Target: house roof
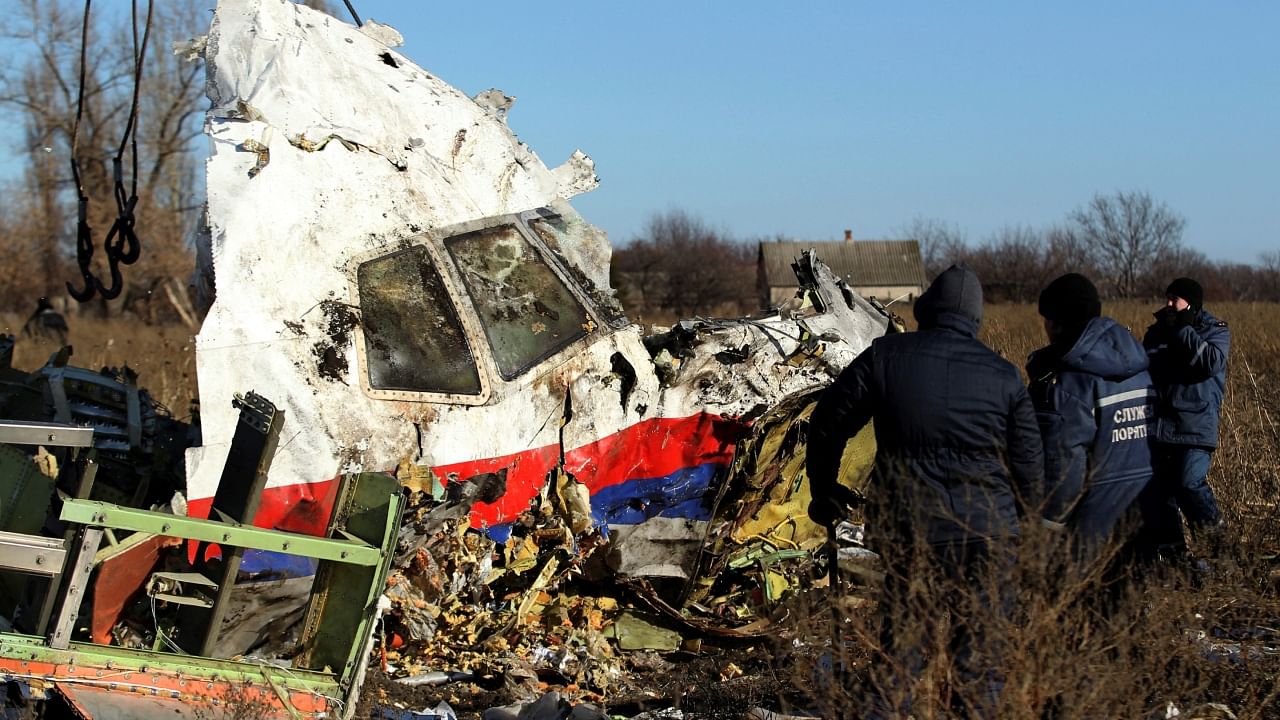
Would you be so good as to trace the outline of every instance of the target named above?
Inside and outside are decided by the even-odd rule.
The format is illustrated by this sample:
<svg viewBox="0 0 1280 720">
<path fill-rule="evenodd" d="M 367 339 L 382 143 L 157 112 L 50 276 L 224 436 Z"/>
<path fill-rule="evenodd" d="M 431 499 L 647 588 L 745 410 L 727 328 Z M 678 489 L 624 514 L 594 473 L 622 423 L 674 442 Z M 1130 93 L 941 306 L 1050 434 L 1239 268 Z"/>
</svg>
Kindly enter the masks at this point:
<svg viewBox="0 0 1280 720">
<path fill-rule="evenodd" d="M 852 241 L 802 242 L 761 242 L 759 257 L 766 284 L 772 286 L 795 286 L 795 276 L 790 264 L 806 249 L 814 249 L 818 258 L 826 264 L 840 277 L 853 286 L 927 286 L 918 242 L 914 240 L 858 240 Z"/>
</svg>

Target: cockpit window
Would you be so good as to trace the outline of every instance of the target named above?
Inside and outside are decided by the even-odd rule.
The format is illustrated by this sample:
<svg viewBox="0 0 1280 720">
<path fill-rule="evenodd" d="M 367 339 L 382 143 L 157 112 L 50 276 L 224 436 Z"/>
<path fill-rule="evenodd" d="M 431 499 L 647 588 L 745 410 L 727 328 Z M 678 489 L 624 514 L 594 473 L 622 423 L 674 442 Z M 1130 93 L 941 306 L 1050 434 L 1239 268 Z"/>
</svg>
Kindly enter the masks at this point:
<svg viewBox="0 0 1280 720">
<path fill-rule="evenodd" d="M 370 386 L 375 389 L 384 390 L 480 395 L 481 387 L 477 366 L 445 286 L 425 247 L 416 246 L 358 265 L 357 279 Z"/>
<path fill-rule="evenodd" d="M 566 257 L 565 247 L 589 248 L 594 246 L 608 248 L 608 242 L 599 230 L 579 218 L 574 222 L 567 222 L 565 218 L 547 209 L 542 209 L 539 217 L 529 219 L 528 225 L 576 282 L 608 324 L 614 327 L 622 327 L 628 323 L 624 312 L 605 279 L 603 289 Z M 605 267 L 609 267 L 607 249 L 602 259 L 595 260 Z M 600 234 L 599 240 L 588 234 Z"/>
<path fill-rule="evenodd" d="M 452 237 L 444 243 L 460 269 L 493 351 L 499 373 L 508 380 L 586 334 L 590 327 L 590 317 L 566 286 L 513 225 L 505 225 Z"/>
</svg>

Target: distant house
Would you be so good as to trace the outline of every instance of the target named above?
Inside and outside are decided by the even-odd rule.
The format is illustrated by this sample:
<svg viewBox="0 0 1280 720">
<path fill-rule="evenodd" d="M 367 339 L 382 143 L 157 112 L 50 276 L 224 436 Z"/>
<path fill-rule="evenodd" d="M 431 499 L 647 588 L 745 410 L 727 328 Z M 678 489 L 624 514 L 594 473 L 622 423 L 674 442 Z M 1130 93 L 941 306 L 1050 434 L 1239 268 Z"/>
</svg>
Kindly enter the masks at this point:
<svg viewBox="0 0 1280 720">
<path fill-rule="evenodd" d="M 805 249 L 814 249 L 818 257 L 862 296 L 876 298 L 885 303 L 900 299 L 911 302 L 922 293 L 927 284 L 918 242 L 914 240 L 854 240 L 850 230 L 845 230 L 845 241 L 803 242 L 762 241 L 759 247 L 757 277 L 757 290 L 764 307 L 776 306 L 794 297 L 799 288 L 791 264 Z"/>
</svg>

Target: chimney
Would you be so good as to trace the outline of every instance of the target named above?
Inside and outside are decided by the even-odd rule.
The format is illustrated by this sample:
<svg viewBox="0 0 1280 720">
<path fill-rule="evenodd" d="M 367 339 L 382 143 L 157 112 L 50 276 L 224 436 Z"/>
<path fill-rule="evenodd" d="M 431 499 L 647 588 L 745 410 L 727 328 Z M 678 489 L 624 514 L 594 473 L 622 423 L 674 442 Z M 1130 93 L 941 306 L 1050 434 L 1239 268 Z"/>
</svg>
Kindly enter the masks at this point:
<svg viewBox="0 0 1280 720">
<path fill-rule="evenodd" d="M 851 229 L 844 229 L 844 241 L 847 243 L 853 243 L 853 234 Z"/>
</svg>

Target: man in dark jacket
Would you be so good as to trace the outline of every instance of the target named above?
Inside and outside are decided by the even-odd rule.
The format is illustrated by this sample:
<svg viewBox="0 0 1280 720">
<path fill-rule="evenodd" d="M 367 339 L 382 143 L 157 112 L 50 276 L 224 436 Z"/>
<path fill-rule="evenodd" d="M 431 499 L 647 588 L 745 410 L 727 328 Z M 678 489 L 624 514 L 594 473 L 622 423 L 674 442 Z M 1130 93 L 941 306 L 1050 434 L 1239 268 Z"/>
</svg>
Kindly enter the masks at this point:
<svg viewBox="0 0 1280 720">
<path fill-rule="evenodd" d="M 1154 477 L 1164 519 L 1155 530 L 1155 540 L 1163 551 L 1184 555 L 1186 546 L 1178 513 L 1180 509 L 1194 535 L 1208 535 L 1211 543 L 1222 530 L 1223 520 L 1214 494 L 1206 481 L 1211 455 L 1218 442 L 1219 411 L 1224 395 L 1230 336 L 1226 322 L 1220 321 L 1203 308 L 1203 290 L 1197 282 L 1186 277 L 1173 280 L 1166 292 L 1167 304 L 1155 314 L 1156 322 L 1149 327 L 1143 341 L 1150 360 L 1150 370 L 1158 391 Z"/>
<path fill-rule="evenodd" d="M 1109 539 L 1121 518 L 1132 507 L 1152 476 L 1151 442 L 1153 433 L 1155 393 L 1144 349 L 1127 329 L 1101 314 L 1101 302 L 1095 286 L 1083 276 L 1072 272 L 1056 279 L 1040 293 L 1038 306 L 1050 344 L 1032 354 L 1028 362 L 1029 389 L 1045 445 L 1047 497 L 1043 510 L 1045 519 L 1065 523 L 1084 546 L 1095 546 Z"/>
<path fill-rule="evenodd" d="M 1009 563 L 1004 541 L 1018 534 L 1020 504 L 1043 491 L 1042 445 L 1033 409 L 1019 372 L 975 337 L 982 314 L 982 293 L 978 277 L 964 266 L 953 266 L 940 275 L 914 306 L 919 331 L 882 336 L 854 360 L 824 393 L 811 416 L 806 466 L 813 498 L 808 512 L 817 523 L 828 525 L 838 519 L 850 493 L 836 482 L 843 449 L 850 438 L 873 418 L 877 449 L 867 507 L 867 534 L 872 549 L 881 554 L 887 571 L 880 615 L 882 649 L 892 655 L 890 665 L 903 670 L 902 684 L 924 664 L 919 649 L 903 632 L 895 633 L 893 618 L 918 601 L 911 594 L 923 588 L 942 593 L 942 603 L 958 608 L 961 594 L 998 614 L 1008 610 L 1009 598 L 988 598 L 984 569 Z M 970 616 L 952 623 L 948 641 L 965 682 L 988 683 L 976 714 L 991 714 L 1000 683 L 973 658 L 989 657 L 982 617 Z M 909 576 L 922 562 L 929 577 Z M 933 617 L 909 617 L 917 623 L 932 624 Z"/>
</svg>

